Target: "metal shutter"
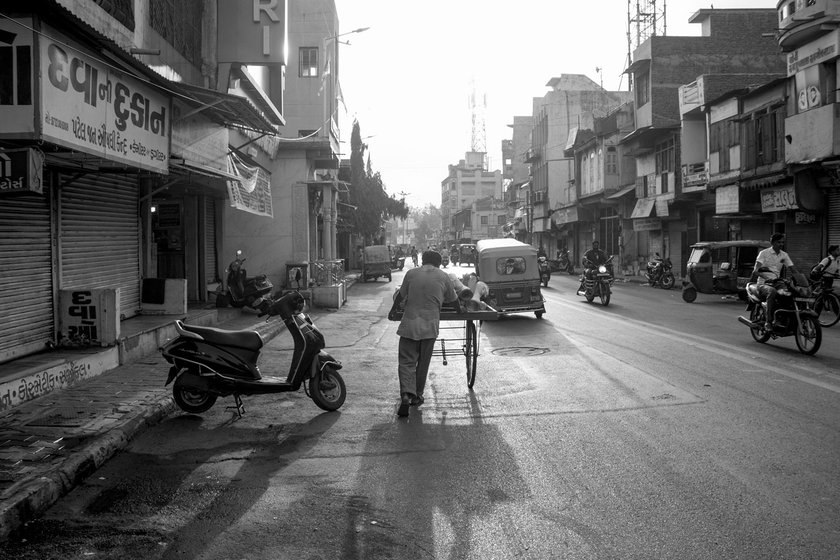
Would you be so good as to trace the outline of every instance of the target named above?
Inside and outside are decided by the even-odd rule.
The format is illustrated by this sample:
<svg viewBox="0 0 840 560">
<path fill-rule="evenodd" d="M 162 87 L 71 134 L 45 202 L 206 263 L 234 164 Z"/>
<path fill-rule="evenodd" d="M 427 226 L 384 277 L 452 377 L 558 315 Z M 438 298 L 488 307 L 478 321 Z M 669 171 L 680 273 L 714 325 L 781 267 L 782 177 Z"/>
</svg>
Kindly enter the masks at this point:
<svg viewBox="0 0 840 560">
<path fill-rule="evenodd" d="M 45 187 L 44 195 L 30 194 L 3 197 L 0 203 L 0 293 L 0 315 L 3 321 L 3 327 L 0 331 L 0 362 L 43 350 L 47 341 L 54 341 L 54 324 L 50 208 L 48 191 Z"/>
<path fill-rule="evenodd" d="M 216 214 L 215 199 L 208 197 L 204 197 L 204 266 L 206 283 L 212 283 L 219 275 L 217 271 L 216 229 Z"/>
<path fill-rule="evenodd" d="M 820 228 L 820 224 L 795 224 L 793 218 L 793 212 L 787 216 L 787 222 L 785 230 L 785 245 L 784 249 L 790 256 L 797 269 L 801 272 L 807 273 L 822 257 Z"/>
<path fill-rule="evenodd" d="M 828 245 L 840 245 L 840 189 L 833 189 L 828 192 L 828 210 L 826 216 L 827 235 Z"/>
<path fill-rule="evenodd" d="M 89 174 L 61 187 L 60 196 L 59 252 L 61 261 L 60 276 L 60 289 L 83 288 L 120 288 L 120 310 L 122 318 L 134 317 L 140 306 L 140 231 L 138 213 L 138 187 L 135 179 L 121 176 Z M 71 176 L 61 175 L 60 183 L 68 181 Z"/>
</svg>

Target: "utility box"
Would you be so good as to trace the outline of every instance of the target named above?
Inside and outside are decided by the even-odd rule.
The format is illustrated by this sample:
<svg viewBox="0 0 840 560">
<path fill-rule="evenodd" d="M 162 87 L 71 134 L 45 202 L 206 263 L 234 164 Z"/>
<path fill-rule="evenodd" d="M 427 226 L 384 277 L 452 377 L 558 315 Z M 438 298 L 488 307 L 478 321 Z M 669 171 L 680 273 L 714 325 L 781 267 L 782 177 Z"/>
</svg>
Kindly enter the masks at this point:
<svg viewBox="0 0 840 560">
<path fill-rule="evenodd" d="M 70 346 L 88 346 L 92 345 L 109 346 L 116 343 L 120 335 L 120 288 L 101 288 L 99 289 L 69 289 L 59 291 L 59 322 L 60 344 Z"/>
</svg>

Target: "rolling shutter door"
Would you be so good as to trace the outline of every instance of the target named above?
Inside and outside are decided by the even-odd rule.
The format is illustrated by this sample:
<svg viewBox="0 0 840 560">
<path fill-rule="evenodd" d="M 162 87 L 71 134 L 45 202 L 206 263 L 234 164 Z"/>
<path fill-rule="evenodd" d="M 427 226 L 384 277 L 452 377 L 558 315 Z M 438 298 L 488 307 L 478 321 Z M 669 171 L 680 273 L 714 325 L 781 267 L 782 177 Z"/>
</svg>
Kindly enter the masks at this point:
<svg viewBox="0 0 840 560">
<path fill-rule="evenodd" d="M 43 195 L 22 195 L 3 197 L 0 201 L 0 301 L 0 315 L 4 324 L 0 331 L 0 363 L 45 349 L 45 342 L 54 341 L 54 326 L 50 210 L 49 197 L 46 188 Z"/>
<path fill-rule="evenodd" d="M 821 259 L 820 234 L 820 228 L 819 224 L 793 224 L 792 213 L 788 218 L 785 234 L 785 245 L 784 249 L 790 256 L 794 264 L 799 271 L 806 273 Z"/>
<path fill-rule="evenodd" d="M 140 232 L 138 214 L 138 188 L 135 178 L 90 174 L 77 179 L 60 190 L 60 218 L 59 241 L 61 260 L 61 289 L 82 288 L 120 288 L 120 311 L 122 318 L 134 316 L 140 307 Z M 70 177 L 63 174 L 61 181 L 69 181 Z"/>
<path fill-rule="evenodd" d="M 205 209 L 204 214 L 204 266 L 206 283 L 212 283 L 219 275 L 217 272 L 216 230 L 215 198 L 205 197 L 204 202 Z"/>
<path fill-rule="evenodd" d="M 828 210 L 826 216 L 827 224 L 827 237 L 828 245 L 840 245 L 840 190 L 835 189 L 828 191 Z"/>
</svg>

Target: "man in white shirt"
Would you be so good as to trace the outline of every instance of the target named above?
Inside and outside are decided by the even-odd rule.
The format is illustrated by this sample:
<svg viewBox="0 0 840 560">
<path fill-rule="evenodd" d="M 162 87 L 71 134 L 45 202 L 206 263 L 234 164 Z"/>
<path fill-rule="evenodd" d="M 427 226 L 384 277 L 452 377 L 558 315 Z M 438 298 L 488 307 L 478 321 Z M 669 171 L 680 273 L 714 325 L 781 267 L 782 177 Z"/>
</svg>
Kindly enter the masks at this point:
<svg viewBox="0 0 840 560">
<path fill-rule="evenodd" d="M 782 250 L 784 243 L 784 233 L 774 233 L 771 238 L 771 247 L 764 249 L 758 253 L 754 269 L 750 281 L 759 283 L 758 289 L 761 296 L 767 303 L 767 310 L 765 330 L 772 331 L 773 316 L 775 309 L 776 289 L 772 286 L 773 280 L 780 278 L 783 266 L 794 268 L 793 263 L 788 254 Z M 758 272 L 762 268 L 770 269 L 768 271 Z"/>
</svg>

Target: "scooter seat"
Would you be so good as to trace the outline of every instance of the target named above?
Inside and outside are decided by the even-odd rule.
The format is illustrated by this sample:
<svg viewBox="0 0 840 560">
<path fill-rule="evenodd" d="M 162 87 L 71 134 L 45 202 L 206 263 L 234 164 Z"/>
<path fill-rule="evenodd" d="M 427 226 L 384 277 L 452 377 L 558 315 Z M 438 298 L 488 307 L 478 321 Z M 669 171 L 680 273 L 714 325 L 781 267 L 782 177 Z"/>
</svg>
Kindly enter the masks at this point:
<svg viewBox="0 0 840 560">
<path fill-rule="evenodd" d="M 199 335 L 210 343 L 237 347 L 252 350 L 259 350 L 265 344 L 260 334 L 253 330 L 232 331 L 211 327 L 191 325 L 178 321 L 178 325 L 186 331 L 194 333 Z"/>
</svg>

